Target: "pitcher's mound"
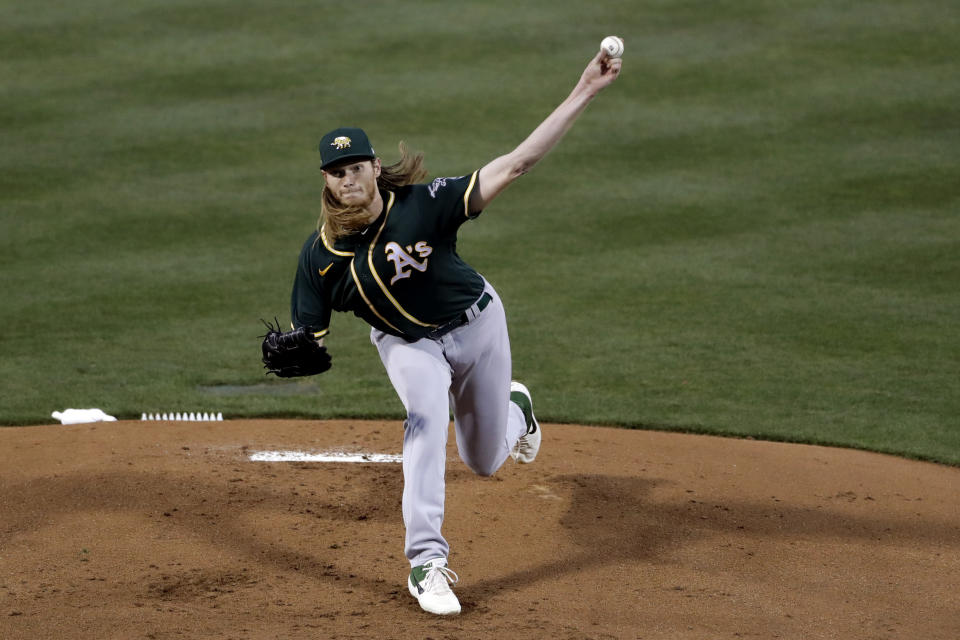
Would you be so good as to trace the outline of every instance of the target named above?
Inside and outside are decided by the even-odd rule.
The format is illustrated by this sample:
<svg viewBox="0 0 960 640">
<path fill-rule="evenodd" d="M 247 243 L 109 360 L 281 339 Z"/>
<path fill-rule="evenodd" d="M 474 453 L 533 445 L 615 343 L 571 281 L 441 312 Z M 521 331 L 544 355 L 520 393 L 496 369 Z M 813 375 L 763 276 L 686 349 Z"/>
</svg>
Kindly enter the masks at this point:
<svg viewBox="0 0 960 640">
<path fill-rule="evenodd" d="M 464 610 L 457 618 L 438 618 L 422 612 L 407 592 L 401 511 L 401 423 L 288 421 L 130 422 L 0 429 L 0 637 L 7 639 L 210 638 L 530 638 L 887 638 L 956 640 L 960 632 L 960 469 L 854 451 L 698 436 L 545 424 L 542 452 L 532 466 L 509 462 L 492 478 L 475 477 L 458 458 L 451 434 L 448 458 L 445 534 L 451 545 L 450 565 L 462 578 L 455 588 Z M 250 459 L 265 452 L 289 452 L 278 461 Z M 290 452 L 328 458 L 298 458 Z"/>
</svg>

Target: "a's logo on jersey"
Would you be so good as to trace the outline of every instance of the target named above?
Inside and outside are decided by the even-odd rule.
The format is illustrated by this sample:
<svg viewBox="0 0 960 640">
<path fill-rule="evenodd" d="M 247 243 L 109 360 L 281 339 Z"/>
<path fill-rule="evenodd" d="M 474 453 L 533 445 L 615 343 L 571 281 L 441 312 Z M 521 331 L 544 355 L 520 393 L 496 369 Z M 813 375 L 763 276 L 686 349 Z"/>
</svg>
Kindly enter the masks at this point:
<svg viewBox="0 0 960 640">
<path fill-rule="evenodd" d="M 431 197 L 435 199 L 437 191 L 442 187 L 446 186 L 447 181 L 455 178 L 444 177 L 442 178 L 436 178 L 428 187 L 428 192 Z"/>
<path fill-rule="evenodd" d="M 407 244 L 406 249 L 396 242 L 389 242 L 385 247 L 386 258 L 394 264 L 396 272 L 390 282 L 391 286 L 398 280 L 410 277 L 413 273 L 409 269 L 414 269 L 422 273 L 426 271 L 428 264 L 427 256 L 432 253 L 432 249 L 425 241 L 421 241 L 412 246 Z M 415 251 L 423 261 L 418 261 L 410 254 Z"/>
<path fill-rule="evenodd" d="M 351 145 L 351 138 L 344 136 L 340 136 L 335 138 L 331 145 L 331 146 L 335 146 L 339 151 L 345 148 L 349 148 Z"/>
</svg>

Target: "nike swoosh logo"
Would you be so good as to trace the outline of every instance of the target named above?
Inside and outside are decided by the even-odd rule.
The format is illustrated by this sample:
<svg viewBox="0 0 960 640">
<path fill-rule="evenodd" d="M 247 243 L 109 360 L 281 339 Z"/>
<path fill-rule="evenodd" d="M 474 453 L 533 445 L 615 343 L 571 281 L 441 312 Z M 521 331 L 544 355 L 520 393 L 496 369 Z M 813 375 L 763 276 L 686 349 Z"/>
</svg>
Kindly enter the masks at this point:
<svg viewBox="0 0 960 640">
<path fill-rule="evenodd" d="M 333 265 L 333 262 L 326 267 L 327 268 L 321 269 L 318 268 L 318 272 L 321 277 L 325 276 L 325 275 Z"/>
</svg>

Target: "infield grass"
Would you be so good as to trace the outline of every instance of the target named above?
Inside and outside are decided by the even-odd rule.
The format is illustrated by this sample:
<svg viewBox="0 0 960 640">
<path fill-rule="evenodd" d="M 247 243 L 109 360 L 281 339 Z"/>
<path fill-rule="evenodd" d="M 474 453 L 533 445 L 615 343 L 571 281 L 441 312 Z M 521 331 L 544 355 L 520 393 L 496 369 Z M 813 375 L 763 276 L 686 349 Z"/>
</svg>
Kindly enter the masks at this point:
<svg viewBox="0 0 960 640">
<path fill-rule="evenodd" d="M 960 452 L 960 6 L 947 0 L 851 3 L 746 1 L 728 2 L 368 2 L 349 5 L 319 2 L 167 1 L 14 3 L 0 2 L 0 263 L 3 301 L 0 319 L 0 424 L 48 423 L 53 409 L 97 407 L 124 419 L 159 411 L 221 411 L 228 416 L 401 417 L 402 411 L 361 322 L 338 314 L 329 343 L 335 368 L 320 377 L 290 382 L 263 378 L 259 360 L 260 318 L 285 317 L 298 249 L 315 224 L 320 186 L 315 145 L 322 132 L 339 125 L 363 126 L 386 161 L 394 160 L 399 139 L 426 153 L 432 175 L 463 175 L 516 145 L 566 96 L 603 36 L 614 32 L 627 40 L 623 75 L 588 110 L 558 149 L 460 233 L 460 254 L 493 282 L 507 304 L 516 374 L 533 390 L 539 419 L 691 431 L 859 447 L 957 464 Z"/>
</svg>

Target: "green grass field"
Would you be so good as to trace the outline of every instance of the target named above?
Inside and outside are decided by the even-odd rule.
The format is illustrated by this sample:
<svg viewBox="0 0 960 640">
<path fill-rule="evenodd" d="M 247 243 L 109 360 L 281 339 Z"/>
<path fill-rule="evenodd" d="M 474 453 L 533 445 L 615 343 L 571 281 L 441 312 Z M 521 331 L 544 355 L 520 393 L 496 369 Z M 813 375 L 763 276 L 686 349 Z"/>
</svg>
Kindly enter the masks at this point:
<svg viewBox="0 0 960 640">
<path fill-rule="evenodd" d="M 264 378 L 259 359 L 260 318 L 286 317 L 297 251 L 316 223 L 320 186 L 316 140 L 335 125 L 363 126 L 386 161 L 394 160 L 399 139 L 426 154 L 431 175 L 460 175 L 513 148 L 566 96 L 604 35 L 616 32 L 627 40 L 623 75 L 589 109 L 557 149 L 460 234 L 460 254 L 495 283 L 508 308 L 516 374 L 534 390 L 540 420 L 622 425 L 853 446 L 960 465 L 960 4 L 946 0 L 837 3 L 808 0 L 605 2 L 254 2 L 235 0 L 0 3 L 0 267 L 3 276 L 0 315 L 0 425 L 49 422 L 53 409 L 97 407 L 124 419 L 159 411 L 221 411 L 228 416 L 401 417 L 402 411 L 360 321 L 337 315 L 329 341 L 335 368 L 320 377 L 290 382 Z"/>
</svg>

